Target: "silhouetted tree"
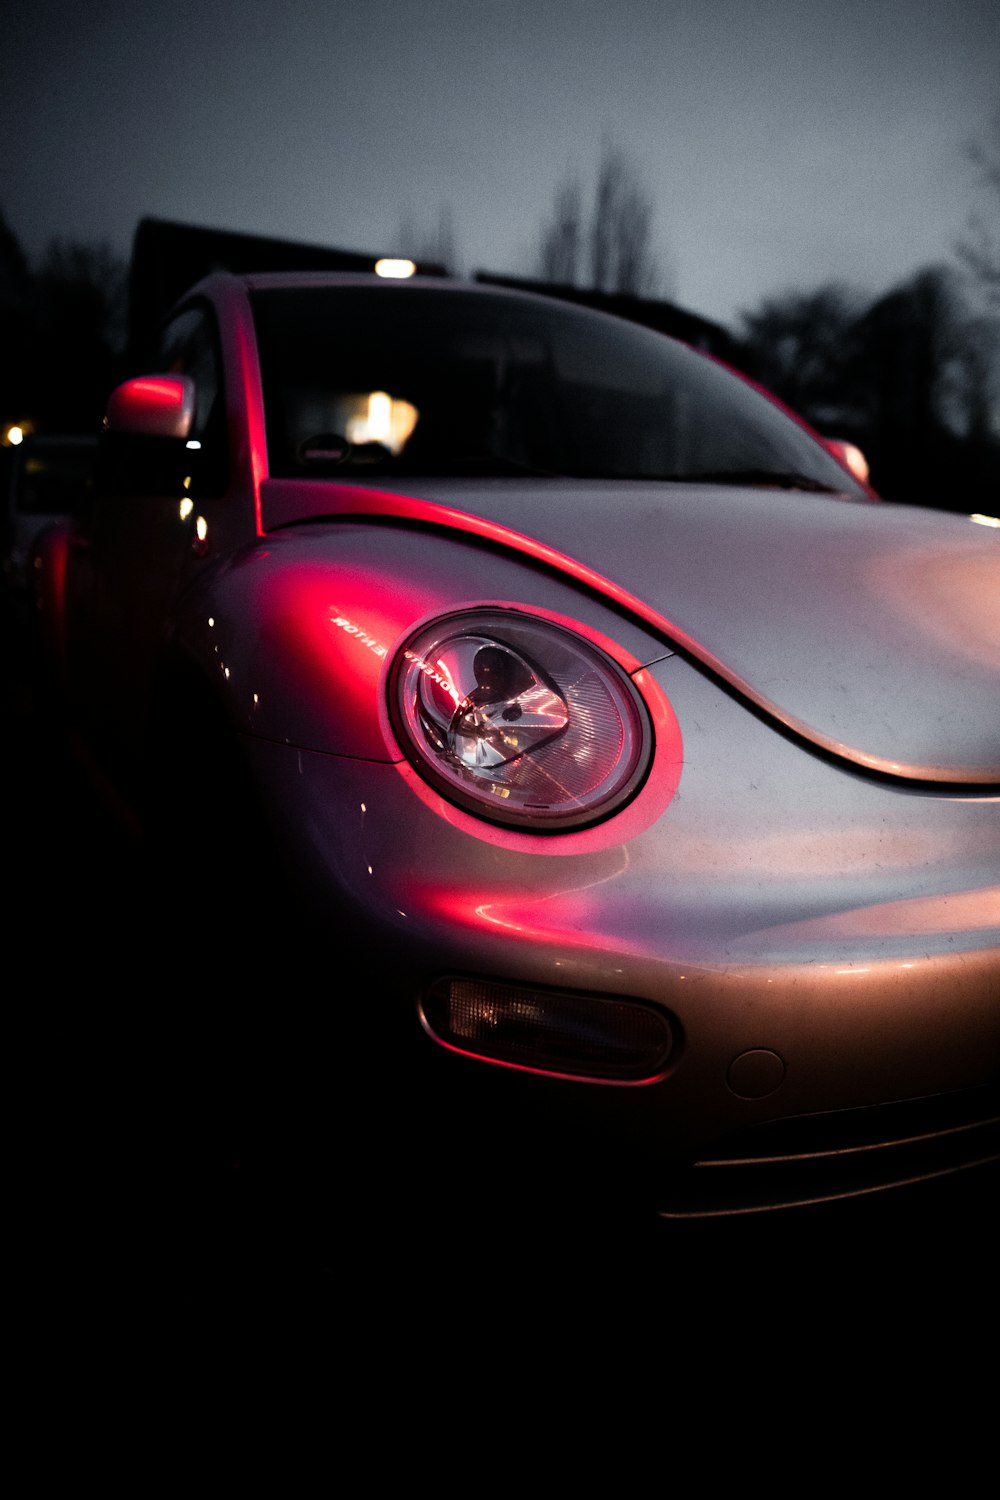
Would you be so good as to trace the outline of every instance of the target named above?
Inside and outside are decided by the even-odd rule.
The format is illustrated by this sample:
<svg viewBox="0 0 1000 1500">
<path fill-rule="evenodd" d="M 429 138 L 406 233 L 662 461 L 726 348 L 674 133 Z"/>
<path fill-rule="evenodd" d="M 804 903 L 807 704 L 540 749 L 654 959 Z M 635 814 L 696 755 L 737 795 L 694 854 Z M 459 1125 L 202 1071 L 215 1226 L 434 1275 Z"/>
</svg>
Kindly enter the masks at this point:
<svg viewBox="0 0 1000 1500">
<path fill-rule="evenodd" d="M 28 261 L 14 232 L 7 222 L 2 210 L 0 208 L 0 306 L 7 307 L 11 298 L 22 294 L 23 286 L 29 275 Z"/>
<path fill-rule="evenodd" d="M 860 294 L 839 283 L 830 283 L 810 292 L 791 292 L 766 298 L 757 310 L 742 313 L 744 343 L 750 357 L 745 362 L 749 372 L 796 410 L 826 430 L 844 432 L 856 430 L 863 418 L 853 394 L 852 368 L 858 357 L 856 328 L 867 307 Z"/>
<path fill-rule="evenodd" d="M 1000 488 L 1000 433 L 998 429 L 996 320 L 971 312 L 961 276 L 953 266 L 928 266 L 869 304 L 842 286 L 828 285 L 808 294 L 796 292 L 766 299 L 758 310 L 744 313 L 743 367 L 822 432 L 856 441 L 868 455 L 876 488 L 887 497 L 957 509 L 995 509 Z"/>
<path fill-rule="evenodd" d="M 459 274 L 460 262 L 457 234 L 452 210 L 449 205 L 443 205 L 439 208 L 436 221 L 433 225 L 419 224 L 409 215 L 402 220 L 399 235 L 400 253 L 417 262 L 424 262 L 438 266 L 451 275 Z"/>
<path fill-rule="evenodd" d="M 624 150 L 606 138 L 598 162 L 589 217 L 585 212 L 583 191 L 578 177 L 567 175 L 556 189 L 551 216 L 541 230 L 535 269 L 542 279 L 573 286 L 585 275 L 591 288 L 607 293 L 649 297 L 661 290 L 667 278 L 653 250 L 654 203 L 632 159 Z"/>
<path fill-rule="evenodd" d="M 591 283 L 595 289 L 639 296 L 652 293 L 658 280 L 651 255 L 652 201 L 639 179 L 634 165 L 620 148 L 606 141 L 598 169 L 589 239 Z"/>
<path fill-rule="evenodd" d="M 992 424 L 995 360 L 991 357 L 986 323 L 970 313 L 959 274 L 949 265 L 926 267 L 874 303 L 856 329 L 864 362 L 857 375 L 867 403 L 870 458 L 882 489 L 892 498 L 917 497 L 949 509 L 996 509 L 1000 487 L 1000 433 Z"/>
<path fill-rule="evenodd" d="M 928 432 L 936 428 L 964 427 L 961 399 L 966 316 L 956 275 L 948 267 L 927 267 L 876 301 L 857 326 L 856 333 L 865 361 L 859 374 L 864 386 L 872 423 L 884 431 Z"/>
<path fill-rule="evenodd" d="M 118 375 L 124 337 L 126 266 L 105 246 L 58 239 L 50 243 L 38 267 L 32 267 L 11 229 L 0 214 L 0 343 L 5 355 L 0 367 L 0 420 L 30 419 L 37 427 L 54 431 L 91 431 L 99 422 L 108 392 Z"/>
<path fill-rule="evenodd" d="M 127 276 L 125 264 L 105 246 L 66 240 L 52 240 L 35 275 L 41 345 L 45 352 L 45 375 L 40 417 L 50 429 L 89 430 L 99 424 L 107 394 L 118 375 L 124 339 L 124 323 Z"/>
<path fill-rule="evenodd" d="M 33 411 L 40 382 L 37 340 L 37 311 L 35 303 L 35 290 L 26 255 L 0 209 L 0 349 L 4 350 L 0 364 L 0 424 L 26 419 Z"/>
<path fill-rule="evenodd" d="M 982 190 L 983 207 L 970 215 L 965 236 L 957 243 L 956 250 L 982 295 L 987 308 L 1000 312 L 1000 109 L 993 117 L 985 142 L 969 142 L 966 151 L 968 158 L 979 169 L 979 184 Z"/>
<path fill-rule="evenodd" d="M 556 188 L 551 219 L 543 231 L 538 256 L 538 272 L 543 279 L 556 284 L 572 286 L 577 283 L 580 273 L 584 234 L 583 223 L 583 202 L 581 186 L 578 178 L 568 177 Z"/>
</svg>

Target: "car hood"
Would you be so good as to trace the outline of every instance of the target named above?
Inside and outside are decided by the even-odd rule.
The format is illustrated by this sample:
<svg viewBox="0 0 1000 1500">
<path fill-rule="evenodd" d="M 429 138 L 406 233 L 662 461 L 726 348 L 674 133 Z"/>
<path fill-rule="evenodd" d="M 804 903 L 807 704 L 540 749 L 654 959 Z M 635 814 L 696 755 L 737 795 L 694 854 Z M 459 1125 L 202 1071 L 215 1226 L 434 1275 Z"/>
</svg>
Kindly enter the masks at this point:
<svg viewBox="0 0 1000 1500">
<path fill-rule="evenodd" d="M 778 722 L 827 751 L 874 770 L 911 779 L 970 784 L 1000 782 L 1000 535 L 961 516 L 851 498 L 774 489 L 675 483 L 497 479 L 406 481 L 404 490 L 311 481 L 267 480 L 260 489 L 263 529 L 335 515 L 368 515 L 448 527 L 501 543 L 589 585 L 707 667 Z"/>
</svg>

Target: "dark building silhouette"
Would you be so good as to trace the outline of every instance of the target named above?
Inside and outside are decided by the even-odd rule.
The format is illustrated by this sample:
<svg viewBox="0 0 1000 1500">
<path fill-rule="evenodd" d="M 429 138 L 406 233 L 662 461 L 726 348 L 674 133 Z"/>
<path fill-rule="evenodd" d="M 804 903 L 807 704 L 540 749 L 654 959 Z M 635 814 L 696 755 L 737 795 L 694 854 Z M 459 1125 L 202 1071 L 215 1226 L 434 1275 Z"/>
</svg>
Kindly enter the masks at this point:
<svg viewBox="0 0 1000 1500">
<path fill-rule="evenodd" d="M 371 271 L 380 255 L 396 252 L 360 252 L 199 226 L 147 217 L 140 221 L 134 238 L 129 281 L 127 342 L 130 360 L 138 358 L 156 333 L 160 321 L 176 300 L 206 275 L 219 270 L 241 273 L 284 271 Z M 420 275 L 444 275 L 444 269 L 436 263 L 417 262 Z"/>
</svg>

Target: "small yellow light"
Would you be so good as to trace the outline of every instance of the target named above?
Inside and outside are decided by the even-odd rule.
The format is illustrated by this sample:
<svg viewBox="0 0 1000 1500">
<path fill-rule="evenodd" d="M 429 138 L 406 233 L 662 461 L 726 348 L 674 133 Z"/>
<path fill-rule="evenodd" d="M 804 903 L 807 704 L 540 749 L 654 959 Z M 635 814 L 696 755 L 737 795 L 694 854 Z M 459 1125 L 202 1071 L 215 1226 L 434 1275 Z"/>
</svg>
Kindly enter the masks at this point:
<svg viewBox="0 0 1000 1500">
<path fill-rule="evenodd" d="M 179 506 L 179 512 L 181 521 L 187 520 L 193 511 L 193 500 L 187 496 L 181 499 Z"/>
<path fill-rule="evenodd" d="M 204 542 L 207 536 L 207 522 L 203 516 L 199 516 L 196 521 L 195 528 L 197 538 L 200 542 Z"/>
<path fill-rule="evenodd" d="M 381 277 L 393 279 L 406 279 L 416 274 L 416 265 L 412 260 L 400 258 L 380 258 L 375 264 L 375 273 Z"/>
<path fill-rule="evenodd" d="M 969 518 L 972 522 L 990 527 L 1000 528 L 1000 518 L 984 514 L 974 513 Z"/>
<path fill-rule="evenodd" d="M 24 436 L 24 430 L 20 425 L 14 424 L 7 429 L 6 438 L 9 444 L 15 446 L 19 445 L 23 442 Z"/>
</svg>

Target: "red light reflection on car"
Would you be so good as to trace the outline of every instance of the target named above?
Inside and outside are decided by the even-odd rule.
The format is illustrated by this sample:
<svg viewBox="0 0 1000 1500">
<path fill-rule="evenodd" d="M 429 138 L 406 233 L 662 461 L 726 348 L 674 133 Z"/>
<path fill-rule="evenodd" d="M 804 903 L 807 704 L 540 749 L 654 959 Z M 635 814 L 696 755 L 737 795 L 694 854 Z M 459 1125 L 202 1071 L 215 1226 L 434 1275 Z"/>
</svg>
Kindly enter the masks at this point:
<svg viewBox="0 0 1000 1500">
<path fill-rule="evenodd" d="M 130 379 L 117 387 L 108 400 L 105 424 L 110 430 L 126 432 L 136 431 L 149 432 L 154 429 L 165 436 L 185 437 L 193 409 L 192 387 L 176 377 L 164 376 L 142 376 Z"/>
<path fill-rule="evenodd" d="M 593 874 L 593 878 L 535 899 L 525 896 L 523 889 L 479 891 L 431 886 L 420 890 L 420 906 L 447 926 L 483 931 L 494 930 L 498 938 L 516 935 L 519 944 L 533 944 L 574 954 L 601 953 L 603 968 L 608 969 L 609 956 L 616 952 L 638 958 L 655 958 L 662 950 L 624 938 L 621 932 L 610 933 L 601 926 L 608 913 L 598 893 L 612 880 L 627 873 L 627 863 L 620 861 Z"/>
</svg>

